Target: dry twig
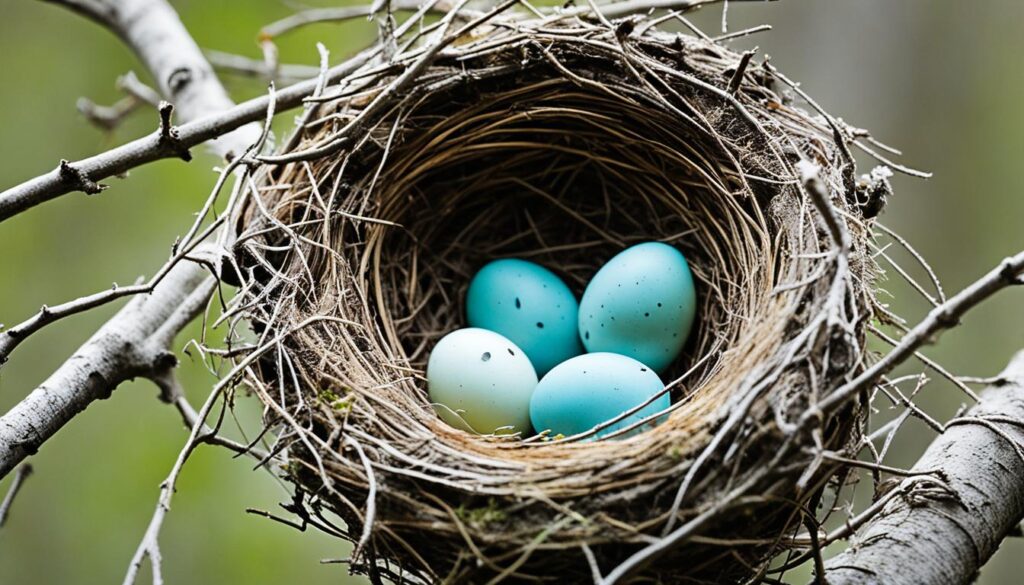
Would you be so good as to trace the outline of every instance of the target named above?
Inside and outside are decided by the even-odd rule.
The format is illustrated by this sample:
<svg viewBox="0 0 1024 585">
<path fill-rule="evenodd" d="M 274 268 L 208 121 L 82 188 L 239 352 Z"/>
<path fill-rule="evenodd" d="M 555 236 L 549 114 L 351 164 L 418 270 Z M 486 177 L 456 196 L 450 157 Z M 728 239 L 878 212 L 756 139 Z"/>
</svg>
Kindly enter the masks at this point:
<svg viewBox="0 0 1024 585">
<path fill-rule="evenodd" d="M 30 464 L 26 463 L 20 466 L 11 483 L 5 496 L 0 504 L 0 529 L 4 526 L 8 518 L 15 499 L 22 488 L 25 480 L 33 473 L 33 469 Z"/>
</svg>

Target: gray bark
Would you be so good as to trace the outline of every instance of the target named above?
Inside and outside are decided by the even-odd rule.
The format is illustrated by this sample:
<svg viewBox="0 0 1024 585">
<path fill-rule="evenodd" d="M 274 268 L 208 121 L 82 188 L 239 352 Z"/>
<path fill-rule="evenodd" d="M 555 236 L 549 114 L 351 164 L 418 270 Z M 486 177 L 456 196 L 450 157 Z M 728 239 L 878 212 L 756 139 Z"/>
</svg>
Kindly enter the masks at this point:
<svg viewBox="0 0 1024 585">
<path fill-rule="evenodd" d="M 956 497 L 934 498 L 897 497 L 879 515 L 856 534 L 847 550 L 826 563 L 826 580 L 829 585 L 855 585 L 965 584 L 973 582 L 978 572 L 1008 534 L 1017 527 L 1024 515 L 1024 425 L 1024 352 L 1019 352 L 1001 376 L 1003 383 L 989 387 L 981 395 L 982 400 L 934 441 L 914 467 L 918 471 L 938 469 Z"/>
<path fill-rule="evenodd" d="M 122 382 L 138 376 L 153 377 L 174 367 L 178 361 L 168 348 L 177 332 L 200 312 L 213 289 L 214 280 L 195 264 L 184 261 L 178 265 L 150 295 L 136 297 L 105 325 L 41 385 L 0 418 L 0 478 L 5 476 L 24 459 L 37 451 L 40 446 L 94 401 L 109 397 L 114 388 Z"/>
<path fill-rule="evenodd" d="M 201 50 L 184 27 L 174 9 L 165 0 L 47 0 L 53 3 L 63 5 L 93 20 L 115 33 L 130 47 L 153 77 L 162 96 L 173 104 L 178 117 L 188 122 L 210 114 L 227 110 L 235 105 L 226 92 Z M 259 126 L 245 125 L 231 133 L 214 138 L 207 143 L 213 152 L 226 159 L 234 152 L 239 152 L 258 138 L 260 131 Z"/>
<path fill-rule="evenodd" d="M 265 119 L 270 99 L 266 94 L 235 106 L 227 97 L 209 65 L 173 11 L 164 0 L 125 0 L 124 5 L 152 7 L 147 10 L 136 8 L 130 11 L 112 0 L 48 0 L 54 3 L 67 6 L 114 30 L 120 37 L 133 39 L 142 60 L 148 65 L 160 68 L 152 73 L 175 105 L 178 119 L 184 123 L 176 128 L 176 139 L 172 145 L 162 139 L 159 131 L 82 160 L 61 164 L 55 169 L 10 188 L 0 193 L 0 222 L 33 207 L 74 191 L 93 193 L 101 191 L 100 181 L 157 160 L 182 156 L 182 152 L 199 144 L 210 142 L 215 153 L 225 156 L 241 152 L 258 138 L 261 130 L 256 123 Z M 277 92 L 275 99 L 277 113 L 300 106 L 321 82 L 318 77 L 292 85 Z M 329 70 L 325 78 L 329 82 L 349 74 L 365 62 L 370 54 L 364 52 Z M 146 38 L 133 33 L 117 32 L 116 27 L 144 25 L 151 30 L 166 29 L 153 35 L 159 40 L 150 46 Z M 127 19 L 117 15 L 144 12 L 148 18 Z M 187 83 L 177 79 L 187 75 Z M 175 71 L 194 71 L 186 74 Z"/>
<path fill-rule="evenodd" d="M 247 101 L 222 112 L 211 112 L 194 120 L 179 116 L 185 123 L 177 127 L 177 139 L 175 144 L 168 146 L 158 132 L 134 140 L 105 152 L 67 164 L 75 171 L 71 174 L 59 167 L 0 193 L 0 222 L 38 205 L 75 191 L 97 192 L 99 181 L 125 173 L 132 169 L 157 160 L 179 157 L 182 151 L 216 138 L 243 126 L 265 119 L 270 98 L 265 95 Z M 322 81 L 318 78 L 297 83 L 277 92 L 275 99 L 277 112 L 301 106 L 304 98 L 308 97 Z M 325 79 L 330 82 L 349 74 L 365 62 L 369 54 L 361 53 L 348 61 L 330 69 Z M 240 152 L 245 146 L 244 141 L 232 148 Z M 259 131 L 256 125 L 249 134 L 256 137 Z"/>
<path fill-rule="evenodd" d="M 104 399 L 123 381 L 139 376 L 154 378 L 164 376 L 177 362 L 169 348 L 178 332 L 202 310 L 214 287 L 213 279 L 201 265 L 187 260 L 178 264 L 149 294 L 136 297 L 109 321 L 40 386 L 0 418 L 0 478 L 4 477 L 20 462 L 37 451 L 41 445 L 95 400 Z M 122 38 L 129 39 L 143 61 L 156 69 L 152 73 L 181 104 L 189 104 L 179 109 L 183 119 L 201 118 L 231 107 L 232 103 L 212 73 L 178 87 L 168 80 L 175 70 L 210 71 L 209 66 L 173 10 L 164 0 L 93 0 L 61 2 L 114 30 Z M 260 135 L 260 127 L 251 124 L 222 138 L 213 150 L 220 153 L 241 152 Z M 140 33 L 121 29 L 125 27 L 142 27 L 150 37 Z"/>
</svg>

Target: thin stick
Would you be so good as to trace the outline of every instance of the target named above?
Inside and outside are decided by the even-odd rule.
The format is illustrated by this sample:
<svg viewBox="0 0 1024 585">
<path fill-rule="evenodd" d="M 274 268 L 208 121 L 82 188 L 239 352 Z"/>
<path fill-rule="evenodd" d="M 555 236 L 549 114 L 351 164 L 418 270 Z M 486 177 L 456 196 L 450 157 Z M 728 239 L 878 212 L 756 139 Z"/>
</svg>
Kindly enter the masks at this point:
<svg viewBox="0 0 1024 585">
<path fill-rule="evenodd" d="M 95 184 L 110 177 L 123 174 L 132 169 L 157 160 L 179 157 L 179 152 L 169 150 L 161 143 L 159 133 L 155 133 L 97 155 L 63 165 L 80 175 L 80 179 L 67 179 L 68 174 L 59 168 L 0 193 L 0 222 L 42 203 L 84 188 L 87 181 Z M 220 113 L 210 113 L 204 117 L 177 127 L 177 141 L 181 148 L 188 149 L 214 139 L 220 140 L 218 148 L 228 154 L 241 153 L 240 141 L 231 139 L 231 148 L 227 147 L 228 138 L 222 136 L 236 129 L 260 120 L 265 116 L 270 99 L 266 95 L 249 100 Z M 303 105 L 303 99 L 312 93 L 320 82 L 317 77 L 287 87 L 277 92 L 277 112 L 283 112 Z M 351 73 L 364 64 L 370 55 L 364 51 L 343 64 L 331 68 L 326 78 L 329 83 Z M 245 134 L 254 140 L 260 129 L 256 126 L 253 134 Z"/>
<path fill-rule="evenodd" d="M 161 484 L 157 506 L 143 537 L 130 563 L 122 585 L 133 585 L 144 560 L 148 557 L 151 561 L 154 585 L 163 585 L 161 566 L 162 557 L 159 545 L 159 535 L 174 493 L 177 480 L 185 464 L 196 447 L 204 441 L 202 435 L 207 428 L 205 423 L 215 404 L 227 387 L 236 382 L 238 377 L 257 359 L 270 350 L 274 348 L 284 339 L 312 323 L 317 322 L 316 317 L 302 322 L 292 330 L 281 333 L 245 357 L 215 385 L 195 417 L 189 436 L 165 480 Z"/>
<path fill-rule="evenodd" d="M 300 28 L 314 24 L 342 22 L 359 18 L 369 18 L 373 13 L 373 6 L 366 4 L 362 5 L 311 9 L 297 12 L 287 17 L 264 26 L 260 32 L 260 39 L 273 39 Z M 390 9 L 394 11 L 417 11 L 422 3 L 418 0 L 390 0 L 388 4 Z M 439 4 L 430 11 L 444 14 L 450 11 L 450 6 Z M 463 12 L 468 15 L 468 10 Z"/>
<path fill-rule="evenodd" d="M 2 502 L 0 502 L 0 529 L 4 526 L 9 516 L 10 510 L 16 497 L 21 489 L 25 480 L 33 473 L 33 468 L 31 464 L 25 463 L 20 466 Z"/>
<path fill-rule="evenodd" d="M 264 61 L 254 59 L 241 55 L 212 50 L 205 50 L 204 54 L 214 68 L 221 71 L 238 75 L 292 83 L 317 77 L 321 73 L 317 67 L 292 64 L 278 64 L 276 69 L 270 69 Z"/>
<path fill-rule="evenodd" d="M 177 264 L 147 296 L 137 297 L 108 322 L 41 385 L 0 419 L 0 477 L 7 475 L 18 463 L 38 450 L 49 438 L 94 401 L 107 397 L 124 380 L 147 374 L 156 375 L 175 365 L 177 360 L 167 350 L 178 331 L 198 315 L 214 288 L 203 265 L 190 263 Z M 118 3 L 116 11 L 110 0 L 64 3 L 110 28 L 123 38 L 133 38 L 144 62 L 152 65 L 154 78 L 168 78 L 179 66 L 188 71 L 203 71 L 209 67 L 176 15 L 164 0 L 134 0 Z M 225 95 L 214 76 L 201 83 L 188 83 L 176 89 L 177 101 L 191 105 L 178 111 L 183 118 L 212 114 L 225 103 L 220 96 Z M 220 153 L 242 152 L 248 144 L 247 137 L 260 135 L 259 126 L 223 137 L 216 148 Z M 0 221 L 23 202 L 31 206 L 48 199 L 8 197 L 9 191 L 0 196 Z M 158 131 L 142 141 L 168 156 L 181 156 L 169 152 L 162 132 Z M 62 192 L 72 189 L 57 171 L 55 183 L 41 182 Z M 91 177 L 72 165 L 66 165 L 85 181 L 94 182 Z M 158 34 L 163 42 L 147 44 L 145 34 Z M 108 171 L 119 168 L 127 169 L 125 160 L 118 160 Z M 251 120 L 240 120 L 231 127 L 237 129 Z M 270 100 L 263 97 L 263 116 Z M 210 91 L 210 96 L 204 97 L 190 95 Z M 181 143 L 183 127 L 179 127 L 177 138 Z M 144 30 L 121 30 L 137 26 Z M 16 202 L 15 208 L 5 206 L 12 201 Z M 204 127 L 208 123 L 200 120 L 197 125 Z M 212 132 L 210 138 L 224 132 Z"/>
<path fill-rule="evenodd" d="M 1024 272 L 1024 250 L 1016 255 L 1005 259 L 994 269 L 934 309 L 917 325 L 906 334 L 895 348 L 853 380 L 840 387 L 823 399 L 818 406 L 821 412 L 831 412 L 860 391 L 913 355 L 922 346 L 935 340 L 940 333 L 956 326 L 963 315 L 997 292 L 1009 286 L 1022 284 L 1021 277 Z M 819 414 L 809 411 L 803 415 L 801 423 L 809 423 Z"/>
</svg>

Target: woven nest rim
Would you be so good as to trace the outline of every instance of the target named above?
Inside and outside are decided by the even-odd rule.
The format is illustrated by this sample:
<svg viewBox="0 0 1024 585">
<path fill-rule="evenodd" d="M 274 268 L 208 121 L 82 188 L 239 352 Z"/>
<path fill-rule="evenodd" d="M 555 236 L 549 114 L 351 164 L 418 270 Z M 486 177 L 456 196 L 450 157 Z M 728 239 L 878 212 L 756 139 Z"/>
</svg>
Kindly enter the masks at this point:
<svg viewBox="0 0 1024 585">
<path fill-rule="evenodd" d="M 626 560 L 653 537 L 702 517 L 708 539 L 752 541 L 739 549 L 740 565 L 709 542 L 689 545 L 642 567 L 642 575 L 667 581 L 715 582 L 753 573 L 781 549 L 780 537 L 799 517 L 795 511 L 819 492 L 834 470 L 818 470 L 794 490 L 801 459 L 786 473 L 762 474 L 784 440 L 779 429 L 807 411 L 818 386 L 812 364 L 824 364 L 822 377 L 840 380 L 863 369 L 863 325 L 872 312 L 873 263 L 867 253 L 868 222 L 851 181 L 852 165 L 828 122 L 790 104 L 768 64 L 744 70 L 743 57 L 705 39 L 648 31 L 626 42 L 613 30 L 579 22 L 538 28 L 510 21 L 475 36 L 422 71 L 408 89 L 368 123 L 364 138 L 338 153 L 282 166 L 261 178 L 250 210 L 238 258 L 254 277 L 245 296 L 249 318 L 261 332 L 289 332 L 281 351 L 260 363 L 249 380 L 293 461 L 287 476 L 345 521 L 336 534 L 357 543 L 357 570 L 404 579 L 480 582 L 497 579 L 583 581 Z M 441 423 L 428 402 L 422 372 L 431 342 L 461 325 L 463 284 L 485 259 L 518 255 L 543 260 L 577 289 L 616 248 L 649 238 L 670 241 L 691 257 L 701 299 L 698 333 L 665 380 L 678 380 L 669 421 L 634 437 L 590 442 L 533 441 L 467 434 Z M 357 73 L 324 96 L 290 152 L 315 151 L 369 109 L 397 77 L 385 67 L 376 74 Z M 837 276 L 830 233 L 800 180 L 797 163 L 811 160 L 851 236 L 848 274 Z M 825 444 L 842 445 L 858 433 L 856 407 L 822 423 Z M 719 507 L 716 495 L 741 487 L 761 493 L 760 500 Z M 821 337 L 820 316 L 839 307 L 847 333 Z M 754 523 L 737 511 L 759 510 L 764 517 Z"/>
</svg>

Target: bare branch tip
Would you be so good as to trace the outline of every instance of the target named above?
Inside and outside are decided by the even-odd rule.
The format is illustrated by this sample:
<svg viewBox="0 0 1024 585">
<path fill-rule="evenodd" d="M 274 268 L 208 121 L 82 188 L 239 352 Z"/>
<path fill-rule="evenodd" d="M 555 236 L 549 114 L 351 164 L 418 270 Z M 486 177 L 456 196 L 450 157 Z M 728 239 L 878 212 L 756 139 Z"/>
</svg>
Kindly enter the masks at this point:
<svg viewBox="0 0 1024 585">
<path fill-rule="evenodd" d="M 22 488 L 24 481 L 31 476 L 34 471 L 33 466 L 29 463 L 24 463 L 19 467 L 7 493 L 0 504 L 0 527 L 3 527 L 6 522 L 15 498 Z"/>
<path fill-rule="evenodd" d="M 756 55 L 758 48 L 754 48 L 743 53 L 734 71 L 729 83 L 728 90 L 730 94 L 735 96 L 741 87 L 745 72 L 754 56 Z"/>
</svg>

